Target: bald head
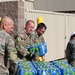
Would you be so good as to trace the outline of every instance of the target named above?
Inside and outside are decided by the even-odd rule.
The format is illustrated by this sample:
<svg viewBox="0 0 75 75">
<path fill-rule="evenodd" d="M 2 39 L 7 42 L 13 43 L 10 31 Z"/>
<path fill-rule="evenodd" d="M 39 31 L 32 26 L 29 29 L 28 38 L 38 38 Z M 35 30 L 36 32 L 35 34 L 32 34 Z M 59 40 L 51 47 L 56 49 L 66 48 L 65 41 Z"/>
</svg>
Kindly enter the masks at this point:
<svg viewBox="0 0 75 75">
<path fill-rule="evenodd" d="M 4 23 L 10 25 L 10 23 L 11 23 L 15 24 L 14 23 L 13 21 L 10 17 L 6 16 L 2 19 L 2 23 Z"/>
<path fill-rule="evenodd" d="M 14 23 L 12 19 L 10 17 L 6 16 L 2 19 L 2 27 L 7 33 L 11 33 L 13 31 Z"/>
</svg>

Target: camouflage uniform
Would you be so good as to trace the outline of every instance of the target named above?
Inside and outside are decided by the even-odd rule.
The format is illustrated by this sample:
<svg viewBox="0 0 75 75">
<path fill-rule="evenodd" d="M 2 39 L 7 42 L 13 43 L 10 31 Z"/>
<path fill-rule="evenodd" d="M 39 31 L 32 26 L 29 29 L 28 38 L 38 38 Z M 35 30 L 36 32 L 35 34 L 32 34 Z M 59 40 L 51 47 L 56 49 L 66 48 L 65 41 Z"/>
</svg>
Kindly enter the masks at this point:
<svg viewBox="0 0 75 75">
<path fill-rule="evenodd" d="M 29 59 L 29 57 L 28 57 L 30 54 L 28 50 L 28 49 L 32 43 L 31 35 L 27 33 L 25 29 L 21 31 L 18 35 L 16 39 L 16 48 L 18 52 L 18 57 L 21 59 Z"/>
<path fill-rule="evenodd" d="M 32 38 L 33 45 L 34 44 L 44 42 L 44 40 L 43 35 L 39 36 L 36 31 L 35 29 L 31 36 Z M 46 59 L 45 58 L 45 56 L 42 56 L 42 60 Z M 39 59 L 36 60 L 40 60 L 39 57 L 41 56 L 37 56 L 37 55 L 35 56 Z"/>
<path fill-rule="evenodd" d="M 9 74 L 8 69 L 8 67 L 12 64 L 16 65 L 18 61 L 17 60 L 16 51 L 14 47 L 14 42 L 11 36 L 4 31 L 5 30 L 0 29 L 0 75 L 8 75 Z"/>
<path fill-rule="evenodd" d="M 68 61 L 69 65 L 70 63 L 74 68 L 75 66 L 75 40 L 73 40 L 69 41 L 69 42 L 66 49 L 65 54 L 66 52 L 66 57 Z"/>
<path fill-rule="evenodd" d="M 39 36 L 38 35 L 36 31 L 36 29 L 32 34 L 32 40 L 34 44 L 37 43 L 45 42 L 44 41 L 43 35 Z"/>
</svg>

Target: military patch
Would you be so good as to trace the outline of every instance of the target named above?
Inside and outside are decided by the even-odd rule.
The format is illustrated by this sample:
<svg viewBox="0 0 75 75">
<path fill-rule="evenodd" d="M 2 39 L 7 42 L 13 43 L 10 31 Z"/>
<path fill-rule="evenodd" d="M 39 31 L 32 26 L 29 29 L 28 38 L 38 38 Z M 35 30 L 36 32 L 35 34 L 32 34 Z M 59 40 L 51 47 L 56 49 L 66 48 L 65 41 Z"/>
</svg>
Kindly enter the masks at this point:
<svg viewBox="0 0 75 75">
<path fill-rule="evenodd" d="M 21 41 L 21 39 L 22 38 L 18 37 L 18 41 Z"/>
</svg>

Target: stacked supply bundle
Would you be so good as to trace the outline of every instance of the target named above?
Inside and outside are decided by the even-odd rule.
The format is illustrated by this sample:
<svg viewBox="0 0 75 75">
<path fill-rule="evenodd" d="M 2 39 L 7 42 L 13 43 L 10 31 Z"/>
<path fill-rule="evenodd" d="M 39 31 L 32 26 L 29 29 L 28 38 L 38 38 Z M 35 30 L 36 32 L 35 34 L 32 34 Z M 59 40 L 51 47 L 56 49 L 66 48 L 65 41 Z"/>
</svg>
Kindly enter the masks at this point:
<svg viewBox="0 0 75 75">
<path fill-rule="evenodd" d="M 18 62 L 18 66 L 17 75 L 36 75 L 37 71 L 36 70 L 30 61 L 27 61 L 23 60 L 25 61 L 20 61 Z"/>
<path fill-rule="evenodd" d="M 56 67 L 60 69 L 61 73 L 61 75 L 75 75 L 75 69 L 70 65 L 69 65 L 67 61 L 63 60 L 57 60 L 52 62 Z"/>
<path fill-rule="evenodd" d="M 28 49 L 30 53 L 34 53 L 39 56 L 42 56 L 46 54 L 47 50 L 47 46 L 45 42 L 40 42 L 42 43 L 37 43 L 29 47 L 29 49 Z"/>
<path fill-rule="evenodd" d="M 37 70 L 37 75 L 61 75 L 61 73 L 59 69 L 55 66 L 49 62 L 42 62 L 38 61 L 34 61 L 32 62 L 35 67 Z"/>
</svg>

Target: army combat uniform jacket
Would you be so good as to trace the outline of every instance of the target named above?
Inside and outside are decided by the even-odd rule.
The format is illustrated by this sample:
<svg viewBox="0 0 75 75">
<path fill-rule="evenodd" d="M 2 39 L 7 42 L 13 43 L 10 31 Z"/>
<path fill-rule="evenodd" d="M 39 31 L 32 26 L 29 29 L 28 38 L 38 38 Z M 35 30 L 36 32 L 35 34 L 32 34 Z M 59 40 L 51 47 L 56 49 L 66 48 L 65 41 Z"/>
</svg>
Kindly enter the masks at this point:
<svg viewBox="0 0 75 75">
<path fill-rule="evenodd" d="M 14 42 L 11 36 L 3 30 L 1 28 L 0 31 L 0 75 L 8 75 L 9 73 L 8 72 L 8 68 L 7 68 L 9 64 L 10 67 L 10 64 L 14 63 L 16 65 L 18 61 L 17 62 L 17 58 L 16 53 L 17 53 L 15 48 L 13 47 L 15 46 L 14 43 Z"/>
<path fill-rule="evenodd" d="M 39 36 L 38 35 L 35 29 L 34 32 L 32 34 L 32 40 L 34 44 L 37 43 L 45 42 L 44 41 L 43 35 Z"/>
<path fill-rule="evenodd" d="M 74 68 L 75 66 L 75 40 L 73 40 L 69 41 L 69 43 L 67 45 L 66 52 L 65 50 L 67 61 L 68 59 L 68 63 L 72 65 Z"/>
<path fill-rule="evenodd" d="M 18 56 L 20 59 L 24 59 L 23 58 L 27 60 L 28 58 L 29 60 L 30 51 L 29 53 L 28 49 L 32 43 L 31 35 L 27 33 L 25 29 L 20 32 L 19 33 L 16 39 L 16 48 L 18 52 Z"/>
<path fill-rule="evenodd" d="M 43 35 L 39 36 L 36 31 L 35 29 L 34 32 L 33 31 L 31 38 L 32 36 L 32 40 L 33 44 L 39 43 L 38 44 L 42 42 L 44 42 L 44 38 Z M 45 58 L 45 56 L 42 56 L 43 61 Z M 39 58 L 39 56 L 37 56 L 38 58 Z M 38 59 L 38 60 L 39 60 L 39 59 Z"/>
</svg>

